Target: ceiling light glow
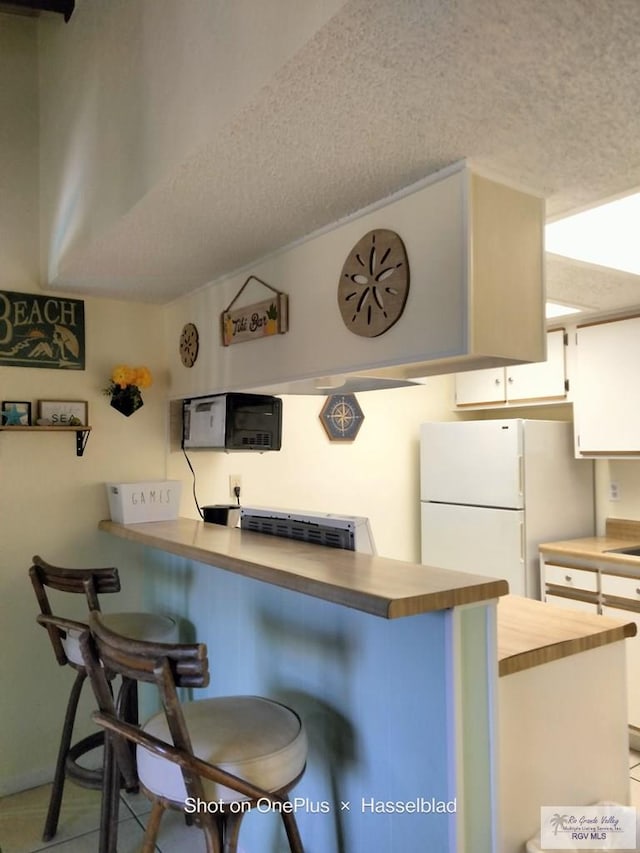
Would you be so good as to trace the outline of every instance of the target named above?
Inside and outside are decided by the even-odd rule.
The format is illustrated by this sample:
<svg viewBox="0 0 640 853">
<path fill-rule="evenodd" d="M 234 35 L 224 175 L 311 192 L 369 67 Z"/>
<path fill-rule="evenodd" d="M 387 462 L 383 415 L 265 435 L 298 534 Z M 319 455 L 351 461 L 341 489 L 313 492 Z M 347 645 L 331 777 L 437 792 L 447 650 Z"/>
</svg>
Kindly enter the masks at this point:
<svg viewBox="0 0 640 853">
<path fill-rule="evenodd" d="M 638 224 L 640 220 L 640 193 L 635 193 L 548 224 L 545 229 L 545 250 L 549 252 L 581 261 L 640 275 L 640 240 L 638 240 Z"/>
<path fill-rule="evenodd" d="M 551 319 L 563 316 L 572 315 L 570 314 L 580 313 L 583 309 L 579 307 L 548 301 L 545 303 L 545 315 L 546 319 Z"/>
</svg>

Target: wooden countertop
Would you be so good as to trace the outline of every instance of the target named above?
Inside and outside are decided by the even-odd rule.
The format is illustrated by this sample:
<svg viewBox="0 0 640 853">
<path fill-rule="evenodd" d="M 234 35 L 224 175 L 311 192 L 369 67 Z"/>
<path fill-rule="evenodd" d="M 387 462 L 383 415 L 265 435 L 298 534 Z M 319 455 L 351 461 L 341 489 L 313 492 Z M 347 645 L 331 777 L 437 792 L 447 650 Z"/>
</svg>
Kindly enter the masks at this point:
<svg viewBox="0 0 640 853">
<path fill-rule="evenodd" d="M 541 602 L 516 596 L 509 595 L 499 599 L 497 611 L 497 622 L 499 675 L 504 676 L 636 635 L 636 625 L 632 622 L 627 623 L 599 615 L 565 609 Z"/>
<path fill-rule="evenodd" d="M 445 570 L 397 560 L 351 552 L 183 518 L 171 521 L 123 525 L 107 520 L 98 523 L 101 530 L 122 538 L 288 589 L 385 618 L 398 618 L 496 598 L 508 594 L 508 583 L 504 580 Z"/>
<path fill-rule="evenodd" d="M 545 543 L 539 545 L 540 552 L 546 555 L 566 556 L 587 559 L 605 559 L 615 565 L 630 567 L 636 567 L 640 573 L 640 557 L 626 554 L 614 553 L 608 553 L 615 549 L 637 546 L 640 549 L 640 522 L 635 520 L 617 519 L 610 518 L 606 520 L 605 535 Z"/>
<path fill-rule="evenodd" d="M 358 610 L 391 619 L 444 609 L 464 604 L 499 598 L 497 611 L 499 675 L 503 676 L 632 636 L 637 632 L 635 624 L 575 611 L 563 610 L 554 606 L 508 594 L 506 581 L 341 550 L 181 518 L 177 520 L 124 525 L 107 520 L 98 523 L 101 530 L 124 539 Z"/>
</svg>

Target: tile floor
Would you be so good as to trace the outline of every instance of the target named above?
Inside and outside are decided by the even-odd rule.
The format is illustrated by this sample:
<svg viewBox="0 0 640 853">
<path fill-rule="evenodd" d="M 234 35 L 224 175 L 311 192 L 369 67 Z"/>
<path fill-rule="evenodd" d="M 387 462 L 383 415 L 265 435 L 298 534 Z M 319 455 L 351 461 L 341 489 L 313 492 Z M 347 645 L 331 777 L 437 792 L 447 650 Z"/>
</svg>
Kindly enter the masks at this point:
<svg viewBox="0 0 640 853">
<path fill-rule="evenodd" d="M 41 842 L 41 834 L 48 804 L 50 784 L 0 799 L 0 853 L 33 853 L 48 849 L 55 853 L 96 853 L 98 846 L 98 832 L 100 808 L 100 793 L 67 783 L 57 835 L 50 843 Z M 118 843 L 118 853 L 136 853 L 140 848 L 149 804 L 144 796 L 123 794 L 121 798 Z M 163 819 L 157 850 L 161 853 L 206 853 L 201 831 L 194 827 L 186 827 L 182 815 L 170 811 Z M 631 751 L 629 755 L 631 794 L 631 804 L 640 809 L 640 753 Z"/>
<path fill-rule="evenodd" d="M 43 850 L 50 850 L 54 853 L 95 853 L 98 849 L 98 831 L 100 815 L 100 792 L 81 788 L 73 783 L 66 784 L 57 835 L 49 843 L 42 842 L 41 836 L 47 809 L 51 785 L 46 785 L 0 799 L 0 853 L 32 853 Z M 122 794 L 119 816 L 118 853 L 136 853 L 140 850 L 149 803 L 144 796 Z M 157 849 L 161 853 L 206 853 L 202 833 L 196 827 L 187 827 L 182 816 L 176 812 L 168 812 L 163 819 Z"/>
</svg>

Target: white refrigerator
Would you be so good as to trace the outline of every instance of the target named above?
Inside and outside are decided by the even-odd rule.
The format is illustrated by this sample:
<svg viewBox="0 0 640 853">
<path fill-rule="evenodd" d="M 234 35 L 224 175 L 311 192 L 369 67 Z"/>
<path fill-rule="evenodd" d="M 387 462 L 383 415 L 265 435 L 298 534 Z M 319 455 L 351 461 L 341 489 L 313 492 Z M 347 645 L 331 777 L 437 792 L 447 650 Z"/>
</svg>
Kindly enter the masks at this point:
<svg viewBox="0 0 640 853">
<path fill-rule="evenodd" d="M 515 419 L 424 423 L 421 427 L 421 541 L 422 564 L 507 579 L 511 593 L 540 599 L 538 544 L 542 542 L 593 535 L 595 524 L 593 462 L 573 458 L 573 426 L 568 422 Z"/>
</svg>

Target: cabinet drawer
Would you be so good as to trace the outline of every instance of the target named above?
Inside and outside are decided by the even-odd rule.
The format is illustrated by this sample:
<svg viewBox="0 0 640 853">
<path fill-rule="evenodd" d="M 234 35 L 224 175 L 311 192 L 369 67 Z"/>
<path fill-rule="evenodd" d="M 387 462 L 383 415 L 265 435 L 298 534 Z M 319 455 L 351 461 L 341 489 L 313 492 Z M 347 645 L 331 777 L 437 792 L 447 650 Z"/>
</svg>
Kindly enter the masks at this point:
<svg viewBox="0 0 640 853">
<path fill-rule="evenodd" d="M 633 578 L 607 574 L 603 573 L 601 577 L 602 594 L 631 600 L 640 603 L 640 578 Z"/>
<path fill-rule="evenodd" d="M 598 606 L 596 602 L 588 602 L 576 599 L 573 599 L 551 594 L 547 594 L 545 598 L 546 603 L 567 609 L 576 610 L 593 614 L 598 614 Z"/>
<path fill-rule="evenodd" d="M 598 592 L 598 581 L 597 572 L 588 570 L 546 563 L 544 569 L 544 579 L 546 584 L 551 584 L 555 586 L 577 589 L 594 592 Z"/>
</svg>

